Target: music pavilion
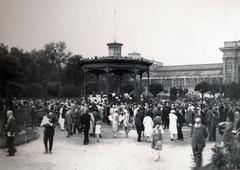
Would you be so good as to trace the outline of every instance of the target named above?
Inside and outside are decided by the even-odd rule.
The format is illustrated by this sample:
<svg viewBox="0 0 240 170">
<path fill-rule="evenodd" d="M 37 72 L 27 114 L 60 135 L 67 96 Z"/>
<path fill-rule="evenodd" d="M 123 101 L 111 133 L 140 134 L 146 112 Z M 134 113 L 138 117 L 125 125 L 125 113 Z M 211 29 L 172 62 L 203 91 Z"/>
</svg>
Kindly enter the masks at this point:
<svg viewBox="0 0 240 170">
<path fill-rule="evenodd" d="M 85 88 L 86 84 L 85 79 L 87 73 L 92 73 L 96 75 L 96 79 L 98 83 L 99 75 L 105 74 L 107 78 L 106 86 L 107 90 L 107 93 L 110 93 L 108 88 L 109 84 L 109 74 L 116 74 L 119 78 L 119 89 L 121 89 L 122 76 L 126 74 L 134 74 L 133 78 L 135 81 L 135 90 L 137 87 L 137 76 L 139 76 L 139 80 L 140 88 L 145 86 L 147 90 L 150 84 L 154 82 L 161 83 L 164 87 L 164 89 L 168 89 L 172 87 L 178 87 L 187 88 L 191 92 L 193 91 L 196 84 L 200 82 L 205 81 L 209 83 L 228 83 L 233 82 L 240 83 L 240 41 L 229 41 L 224 43 L 224 47 L 219 48 L 223 53 L 223 63 L 216 63 L 204 64 L 164 66 L 161 62 L 151 61 L 144 58 L 138 53 L 134 52 L 127 55 L 129 56 L 122 56 L 121 52 L 121 48 L 123 44 L 115 42 L 107 44 L 108 48 L 108 56 L 104 57 L 97 57 L 93 59 L 87 59 L 82 62 L 83 78 L 83 93 L 81 94 L 86 94 Z"/>
</svg>

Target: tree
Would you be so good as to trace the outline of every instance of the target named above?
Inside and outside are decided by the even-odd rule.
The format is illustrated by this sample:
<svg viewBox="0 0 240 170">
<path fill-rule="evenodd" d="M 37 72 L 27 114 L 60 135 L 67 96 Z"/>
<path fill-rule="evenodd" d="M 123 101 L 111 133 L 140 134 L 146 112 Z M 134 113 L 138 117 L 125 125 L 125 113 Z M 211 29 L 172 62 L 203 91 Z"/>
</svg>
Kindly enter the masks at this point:
<svg viewBox="0 0 240 170">
<path fill-rule="evenodd" d="M 178 89 L 176 87 L 172 87 L 171 89 L 170 87 L 170 100 L 176 100 L 177 98 Z"/>
<path fill-rule="evenodd" d="M 80 86 L 82 80 L 81 79 L 82 75 L 81 64 L 82 56 L 78 55 L 75 55 L 69 58 L 65 68 L 63 70 L 63 74 L 61 76 L 61 81 L 63 85 L 70 84 L 78 86 Z"/>
<path fill-rule="evenodd" d="M 168 89 L 164 89 L 163 93 L 164 91 L 164 95 L 165 94 L 169 93 L 169 90 Z"/>
<path fill-rule="evenodd" d="M 236 83 L 232 82 L 233 83 L 230 83 L 225 86 L 224 95 L 226 97 L 228 97 L 232 99 L 238 99 L 240 95 L 239 93 L 240 91 L 240 85 Z"/>
<path fill-rule="evenodd" d="M 155 98 L 156 96 L 156 95 L 162 91 L 163 91 L 163 86 L 159 83 L 152 83 L 149 87 L 150 94 L 151 92 Z"/>
<path fill-rule="evenodd" d="M 187 96 L 185 95 L 189 92 L 187 88 L 184 88 L 183 93 L 184 96 Z"/>
<path fill-rule="evenodd" d="M 25 89 L 25 86 L 22 84 L 15 82 L 9 82 L 6 89 L 9 94 L 14 97 L 18 97 L 22 96 Z"/>
<path fill-rule="evenodd" d="M 23 50 L 14 47 L 9 51 L 7 46 L 1 43 L 0 48 L 0 95 L 5 97 L 9 94 L 15 95 L 19 96 L 21 94 L 16 94 L 17 91 L 22 93 L 22 91 L 24 88 L 24 84 L 26 81 L 26 73 L 28 69 L 28 68 L 25 64 L 21 58 L 26 57 L 26 53 L 23 52 Z M 11 87 L 15 86 L 17 88 L 16 89 Z"/>
<path fill-rule="evenodd" d="M 134 91 L 134 85 L 132 84 L 125 84 L 122 88 L 122 92 L 130 94 L 130 93 Z"/>
<path fill-rule="evenodd" d="M 203 82 L 198 83 L 195 87 L 194 89 L 195 91 L 199 91 L 201 93 L 202 97 L 202 100 L 203 102 L 204 94 L 209 91 L 209 84 L 208 83 L 203 81 Z"/>
<path fill-rule="evenodd" d="M 67 49 L 66 43 L 62 41 L 58 41 L 60 42 L 51 42 L 47 44 L 45 44 L 44 49 L 44 54 L 48 61 L 51 65 L 51 75 L 52 80 L 57 81 L 58 81 L 57 77 L 59 77 L 61 73 L 63 68 L 65 68 L 66 65 L 68 60 L 71 56 L 72 55 Z"/>
<path fill-rule="evenodd" d="M 215 98 L 215 94 L 220 92 L 220 85 L 218 84 L 213 83 L 215 84 L 210 84 L 209 87 L 209 91 L 212 96 L 213 94 L 214 99 Z"/>
<path fill-rule="evenodd" d="M 60 88 L 60 84 L 57 82 L 50 82 L 52 83 L 48 83 L 47 86 L 47 94 L 52 97 L 58 97 L 59 96 Z"/>
<path fill-rule="evenodd" d="M 62 92 L 62 96 L 67 97 L 79 97 L 80 93 L 79 88 L 75 85 L 71 85 L 73 84 L 69 85 L 71 84 L 68 85 L 63 88 L 61 94 Z"/>
<path fill-rule="evenodd" d="M 178 96 L 181 98 L 184 97 L 184 92 L 182 87 L 180 87 L 178 88 L 177 89 Z"/>
<path fill-rule="evenodd" d="M 219 92 L 221 96 L 222 98 L 223 96 L 223 95 L 226 89 L 226 85 L 224 84 L 219 84 Z"/>
<path fill-rule="evenodd" d="M 86 84 L 86 88 L 85 91 L 86 89 L 86 94 L 92 94 L 96 93 L 97 89 L 96 87 L 96 83 L 92 81 L 91 82 L 87 82 Z"/>
<path fill-rule="evenodd" d="M 25 96 L 30 97 L 41 97 L 43 94 L 43 88 L 41 84 L 37 83 L 30 83 L 26 86 L 25 95 Z"/>
</svg>

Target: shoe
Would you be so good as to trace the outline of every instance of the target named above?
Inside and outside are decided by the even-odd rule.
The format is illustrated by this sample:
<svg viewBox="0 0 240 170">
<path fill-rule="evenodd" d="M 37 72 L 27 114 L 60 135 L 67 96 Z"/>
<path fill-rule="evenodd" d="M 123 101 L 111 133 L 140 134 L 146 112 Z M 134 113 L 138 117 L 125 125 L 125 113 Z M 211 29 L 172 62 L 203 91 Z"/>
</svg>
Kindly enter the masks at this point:
<svg viewBox="0 0 240 170">
<path fill-rule="evenodd" d="M 45 151 L 44 154 L 48 154 L 48 151 Z"/>
<path fill-rule="evenodd" d="M 49 154 L 52 154 L 52 151 L 49 151 Z"/>
</svg>

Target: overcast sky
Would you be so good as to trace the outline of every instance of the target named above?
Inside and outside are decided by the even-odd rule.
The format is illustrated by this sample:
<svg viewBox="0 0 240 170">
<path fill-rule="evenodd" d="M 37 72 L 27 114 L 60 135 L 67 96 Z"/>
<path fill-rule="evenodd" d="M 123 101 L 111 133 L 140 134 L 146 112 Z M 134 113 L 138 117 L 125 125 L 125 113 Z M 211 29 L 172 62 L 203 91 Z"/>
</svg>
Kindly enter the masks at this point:
<svg viewBox="0 0 240 170">
<path fill-rule="evenodd" d="M 193 64 L 204 63 L 218 63 L 222 62 L 222 54 L 218 48 L 223 46 L 224 41 L 240 40 L 240 0 L 0 0 L 0 42 L 10 46 L 16 46 L 28 50 L 43 48 L 44 44 L 53 41 L 57 41 L 61 40 L 66 42 L 69 50 L 76 54 L 80 54 L 85 57 L 104 56 L 108 55 L 106 44 L 114 40 L 114 25 L 116 25 L 117 41 L 124 44 L 122 51 L 123 55 L 135 51 L 141 53 L 145 58 L 152 59 L 163 62 L 166 65 Z M 114 22 L 114 10 L 117 10 L 116 19 L 116 24 Z"/>
</svg>

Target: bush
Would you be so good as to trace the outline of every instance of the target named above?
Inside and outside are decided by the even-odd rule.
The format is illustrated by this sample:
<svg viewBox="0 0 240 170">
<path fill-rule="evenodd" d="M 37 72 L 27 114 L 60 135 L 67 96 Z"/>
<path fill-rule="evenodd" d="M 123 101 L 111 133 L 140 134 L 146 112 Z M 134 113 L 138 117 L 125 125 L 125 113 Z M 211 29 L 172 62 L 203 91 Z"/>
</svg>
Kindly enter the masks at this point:
<svg viewBox="0 0 240 170">
<path fill-rule="evenodd" d="M 176 100 L 177 98 L 178 89 L 176 87 L 172 87 L 171 89 L 170 87 L 170 100 Z"/>
<path fill-rule="evenodd" d="M 134 91 L 134 85 L 132 84 L 125 84 L 122 88 L 122 92 L 130 94 L 130 93 Z"/>
<path fill-rule="evenodd" d="M 25 96 L 28 97 L 41 97 L 43 93 L 43 89 L 42 85 L 41 85 L 37 83 L 29 83 L 31 84 L 27 85 L 25 92 Z"/>
<path fill-rule="evenodd" d="M 85 86 L 86 94 L 95 94 L 97 90 L 96 85 L 97 84 L 93 82 L 89 82 L 87 83 L 86 84 L 86 88 Z"/>
<path fill-rule="evenodd" d="M 22 96 L 25 88 L 25 86 L 19 83 L 15 82 L 10 82 L 9 84 L 8 82 L 7 89 L 8 93 L 10 93 L 13 97 L 17 97 Z"/>
<path fill-rule="evenodd" d="M 48 96 L 53 97 L 58 97 L 59 96 L 60 88 L 60 84 L 57 82 L 51 82 L 53 83 L 48 83 L 47 86 L 47 92 Z"/>
<path fill-rule="evenodd" d="M 156 96 L 156 95 L 162 91 L 163 91 L 163 86 L 161 84 L 157 83 L 152 83 L 149 88 L 150 93 L 152 93 L 155 98 Z"/>
<path fill-rule="evenodd" d="M 76 85 L 68 85 L 64 87 L 61 93 L 62 93 L 62 96 L 67 97 L 79 97 L 80 96 L 80 92 L 79 87 L 78 89 Z"/>
<path fill-rule="evenodd" d="M 201 82 L 195 85 L 197 86 L 194 87 L 194 91 L 199 91 L 202 95 L 202 100 L 203 102 L 204 94 L 204 93 L 208 92 L 210 90 L 210 86 L 209 83 L 202 81 L 204 82 Z"/>
</svg>

